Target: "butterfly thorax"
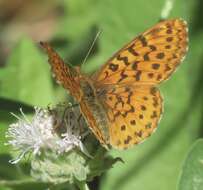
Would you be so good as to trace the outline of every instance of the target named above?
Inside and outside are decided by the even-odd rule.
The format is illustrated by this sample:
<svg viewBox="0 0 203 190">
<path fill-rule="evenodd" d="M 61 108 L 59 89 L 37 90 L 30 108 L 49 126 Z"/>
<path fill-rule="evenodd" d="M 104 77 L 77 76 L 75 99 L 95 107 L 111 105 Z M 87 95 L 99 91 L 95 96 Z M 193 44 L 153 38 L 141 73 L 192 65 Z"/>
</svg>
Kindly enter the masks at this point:
<svg viewBox="0 0 203 190">
<path fill-rule="evenodd" d="M 102 144 L 106 144 L 106 146 L 109 142 L 109 133 L 107 125 L 108 127 L 109 125 L 107 115 L 104 109 L 104 108 L 98 98 L 98 96 L 93 85 L 92 85 L 90 81 L 83 78 L 80 82 L 80 86 L 83 93 L 83 94 L 80 105 L 81 105 L 81 109 L 85 109 L 84 108 L 87 110 L 84 112 L 83 112 L 87 121 L 90 126 L 91 129 L 95 135 L 100 137 L 101 141 L 103 141 Z M 103 138 L 102 140 L 101 138 L 102 136 Z"/>
</svg>

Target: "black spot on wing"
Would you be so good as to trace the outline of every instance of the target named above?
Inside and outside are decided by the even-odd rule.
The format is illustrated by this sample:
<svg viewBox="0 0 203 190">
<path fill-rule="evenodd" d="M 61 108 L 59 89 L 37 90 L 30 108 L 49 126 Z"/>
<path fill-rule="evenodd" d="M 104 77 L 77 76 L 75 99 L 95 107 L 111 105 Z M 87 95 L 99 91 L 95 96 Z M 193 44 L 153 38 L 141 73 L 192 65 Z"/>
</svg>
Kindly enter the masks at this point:
<svg viewBox="0 0 203 190">
<path fill-rule="evenodd" d="M 116 58 L 118 59 L 116 60 L 123 61 L 126 66 L 127 66 L 131 63 L 128 61 L 128 57 L 124 56 L 123 57 L 119 54 Z"/>
</svg>

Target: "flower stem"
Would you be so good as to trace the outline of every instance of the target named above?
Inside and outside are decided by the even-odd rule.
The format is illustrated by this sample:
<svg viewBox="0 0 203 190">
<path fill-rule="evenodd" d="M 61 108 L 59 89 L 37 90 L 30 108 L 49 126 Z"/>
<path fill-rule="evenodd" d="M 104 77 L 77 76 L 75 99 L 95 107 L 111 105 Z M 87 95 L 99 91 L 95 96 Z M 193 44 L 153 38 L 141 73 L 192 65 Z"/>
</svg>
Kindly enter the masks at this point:
<svg viewBox="0 0 203 190">
<path fill-rule="evenodd" d="M 81 182 L 77 181 L 76 183 L 78 188 L 81 190 L 90 190 L 88 186 L 85 182 Z"/>
</svg>

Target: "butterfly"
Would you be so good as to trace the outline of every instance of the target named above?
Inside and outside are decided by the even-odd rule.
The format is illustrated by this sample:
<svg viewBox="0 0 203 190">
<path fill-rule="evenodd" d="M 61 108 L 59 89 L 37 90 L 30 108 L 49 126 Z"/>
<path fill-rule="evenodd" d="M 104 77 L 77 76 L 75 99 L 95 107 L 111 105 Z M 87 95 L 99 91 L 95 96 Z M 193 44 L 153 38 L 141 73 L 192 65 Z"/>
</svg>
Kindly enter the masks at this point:
<svg viewBox="0 0 203 190">
<path fill-rule="evenodd" d="M 170 77 L 177 67 L 181 62 L 186 54 L 188 46 L 188 32 L 187 23 L 181 19 L 172 19 L 160 22 L 135 38 L 112 56 L 97 72 L 90 76 L 85 75 L 80 71 L 80 67 L 74 67 L 65 63 L 56 51 L 46 42 L 40 42 L 41 46 L 45 49 L 49 57 L 49 62 L 57 82 L 67 89 L 79 104 L 81 112 L 90 128 L 95 136 L 103 146 L 107 148 L 111 147 L 119 149 L 126 149 L 141 142 L 151 135 L 157 127 L 161 115 L 163 111 L 162 106 L 163 99 L 157 86 Z"/>
</svg>

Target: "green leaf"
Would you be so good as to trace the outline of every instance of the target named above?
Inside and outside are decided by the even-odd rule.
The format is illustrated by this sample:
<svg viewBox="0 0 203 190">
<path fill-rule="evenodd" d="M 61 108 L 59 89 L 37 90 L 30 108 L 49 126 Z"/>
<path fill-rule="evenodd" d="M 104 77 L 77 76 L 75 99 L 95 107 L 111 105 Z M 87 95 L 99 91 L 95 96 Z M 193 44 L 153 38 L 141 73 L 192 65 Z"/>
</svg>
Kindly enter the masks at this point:
<svg viewBox="0 0 203 190">
<path fill-rule="evenodd" d="M 192 146 L 183 165 L 183 166 L 179 183 L 178 188 L 178 190 L 202 190 L 203 186 L 203 139 L 199 139 L 201 140 L 197 140 Z"/>
<path fill-rule="evenodd" d="M 48 104 L 53 102 L 54 98 L 53 94 L 49 68 L 48 65 L 42 57 L 36 47 L 30 39 L 25 38 L 20 41 L 14 49 L 9 58 L 5 68 L 0 71 L 0 79 L 1 83 L 0 88 L 0 96 L 14 100 L 20 101 L 31 105 L 40 106 L 47 106 Z"/>
<path fill-rule="evenodd" d="M 119 162 L 123 162 L 121 158 L 117 157 L 118 158 L 113 158 L 112 156 L 108 155 L 107 154 L 106 150 L 104 148 L 100 148 L 96 153 L 96 154 L 93 159 L 91 159 L 88 163 L 89 168 L 88 179 L 86 180 L 91 181 L 95 176 L 99 176 L 103 173 L 106 172 L 111 168 L 112 168 L 115 163 Z"/>
</svg>

